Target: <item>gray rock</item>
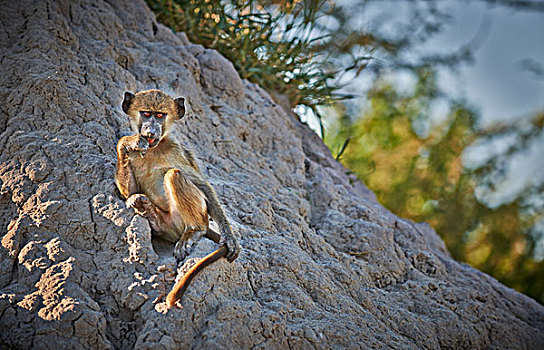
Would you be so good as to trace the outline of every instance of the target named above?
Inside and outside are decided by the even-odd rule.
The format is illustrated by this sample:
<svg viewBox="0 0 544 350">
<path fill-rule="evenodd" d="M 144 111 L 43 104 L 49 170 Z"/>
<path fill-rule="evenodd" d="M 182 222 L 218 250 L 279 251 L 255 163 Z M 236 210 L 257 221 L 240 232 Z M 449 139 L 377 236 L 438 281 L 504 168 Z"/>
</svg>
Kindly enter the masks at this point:
<svg viewBox="0 0 544 350">
<path fill-rule="evenodd" d="M 315 134 L 282 109 L 260 87 L 240 79 L 229 62 L 214 51 L 190 44 L 184 35 L 175 35 L 157 22 L 143 1 L 2 1 L 1 21 L 0 128 L 0 348 L 156 349 L 189 348 L 332 349 L 349 348 L 440 349 L 542 349 L 544 342 L 544 307 L 506 287 L 490 277 L 452 259 L 440 238 L 425 224 L 416 224 L 396 217 L 378 204 L 373 194 L 346 173 Z M 127 209 L 114 189 L 115 141 L 130 130 L 120 107 L 123 91 L 156 88 L 187 97 L 189 112 L 175 129 L 200 160 L 201 168 L 216 189 L 244 250 L 233 264 L 220 260 L 196 278 L 182 301 L 183 308 L 166 310 L 163 303 L 153 303 L 173 282 L 172 246 L 153 240 L 148 223 Z M 193 256 L 202 256 L 216 247 L 203 239 Z"/>
</svg>

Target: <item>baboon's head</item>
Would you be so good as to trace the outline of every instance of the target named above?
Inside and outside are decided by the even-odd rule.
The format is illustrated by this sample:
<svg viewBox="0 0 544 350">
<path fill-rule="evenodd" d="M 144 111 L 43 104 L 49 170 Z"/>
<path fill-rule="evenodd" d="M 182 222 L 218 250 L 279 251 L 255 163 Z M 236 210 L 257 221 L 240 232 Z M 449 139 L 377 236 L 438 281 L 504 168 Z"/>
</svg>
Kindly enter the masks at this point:
<svg viewBox="0 0 544 350">
<path fill-rule="evenodd" d="M 135 95 L 130 92 L 125 92 L 122 108 L 129 118 L 131 127 L 134 132 L 142 135 L 148 140 L 150 148 L 155 147 L 160 141 L 169 131 L 172 123 L 182 118 L 185 114 L 184 98 L 180 97 L 175 99 L 159 90 L 138 91 Z"/>
</svg>

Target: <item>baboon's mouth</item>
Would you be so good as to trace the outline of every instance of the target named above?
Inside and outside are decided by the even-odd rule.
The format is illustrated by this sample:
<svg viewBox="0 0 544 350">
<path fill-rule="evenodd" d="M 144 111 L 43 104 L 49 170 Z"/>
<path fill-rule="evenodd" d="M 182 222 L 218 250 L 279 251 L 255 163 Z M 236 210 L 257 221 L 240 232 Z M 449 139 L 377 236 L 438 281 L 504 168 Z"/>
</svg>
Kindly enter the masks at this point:
<svg viewBox="0 0 544 350">
<path fill-rule="evenodd" d="M 150 146 L 153 147 L 154 147 L 158 144 L 157 139 L 151 138 L 147 138 L 147 140 Z"/>
</svg>

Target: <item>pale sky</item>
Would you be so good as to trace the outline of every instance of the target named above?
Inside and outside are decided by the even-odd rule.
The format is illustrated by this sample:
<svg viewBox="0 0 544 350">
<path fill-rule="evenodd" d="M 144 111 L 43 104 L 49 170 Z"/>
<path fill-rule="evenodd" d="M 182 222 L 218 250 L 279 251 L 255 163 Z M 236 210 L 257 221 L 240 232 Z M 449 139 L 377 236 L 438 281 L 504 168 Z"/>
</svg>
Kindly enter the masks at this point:
<svg viewBox="0 0 544 350">
<path fill-rule="evenodd" d="M 518 11 L 504 7 L 495 7 L 476 1 L 471 2 L 447 1 L 444 6 L 450 7 L 455 23 L 442 35 L 438 36 L 426 45 L 426 48 L 440 51 L 447 50 L 456 44 L 471 41 L 483 22 L 485 27 L 482 43 L 477 48 L 474 64 L 461 67 L 459 75 L 444 74 L 448 77 L 441 82 L 444 89 L 453 94 L 459 94 L 481 111 L 481 121 L 483 125 L 493 121 L 525 116 L 544 109 L 544 74 L 539 76 L 523 68 L 522 61 L 527 60 L 538 62 L 544 70 L 544 13 Z"/>
<path fill-rule="evenodd" d="M 480 1 L 456 1 L 439 1 L 438 4 L 452 16 L 451 22 L 444 26 L 444 31 L 436 35 L 429 41 L 410 52 L 410 57 L 420 54 L 439 53 L 452 53 L 464 45 L 474 41 L 475 37 L 479 38 L 474 57 L 476 61 L 461 66 L 457 72 L 441 71 L 439 77 L 439 84 L 446 92 L 455 97 L 462 97 L 480 112 L 480 121 L 483 126 L 494 121 L 526 116 L 538 110 L 544 110 L 544 12 L 519 11 L 505 6 L 492 6 Z M 408 9 L 411 4 L 406 1 L 370 1 L 357 20 L 357 25 L 372 31 L 380 28 L 385 32 L 394 30 L 410 19 Z M 543 73 L 539 76 L 522 68 L 522 62 L 527 59 L 538 63 Z"/>
</svg>

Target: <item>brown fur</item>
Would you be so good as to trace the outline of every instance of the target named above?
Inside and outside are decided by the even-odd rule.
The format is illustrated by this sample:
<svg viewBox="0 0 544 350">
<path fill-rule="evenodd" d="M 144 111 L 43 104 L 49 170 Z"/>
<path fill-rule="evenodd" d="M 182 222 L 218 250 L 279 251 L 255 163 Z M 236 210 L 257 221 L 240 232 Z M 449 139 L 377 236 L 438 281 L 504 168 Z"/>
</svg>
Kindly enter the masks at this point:
<svg viewBox="0 0 544 350">
<path fill-rule="evenodd" d="M 220 235 L 208 229 L 208 214 L 217 222 L 221 231 L 224 254 L 230 262 L 239 255 L 239 247 L 213 189 L 201 174 L 192 153 L 183 147 L 180 142 L 169 133 L 173 123 L 182 118 L 185 112 L 184 98 L 173 99 L 160 90 L 149 90 L 133 94 L 126 92 L 122 107 L 130 121 L 131 126 L 135 134 L 121 138 L 117 146 L 117 158 L 116 183 L 123 197 L 127 199 L 127 205 L 133 208 L 139 214 L 147 218 L 155 234 L 171 242 L 177 242 L 175 252 L 176 258 L 181 261 L 189 253 L 194 240 L 200 238 L 195 232 L 205 233 L 208 237 L 216 241 Z M 161 118 L 157 113 L 161 113 L 167 116 Z M 201 269 L 208 265 L 200 265 Z"/>
</svg>

